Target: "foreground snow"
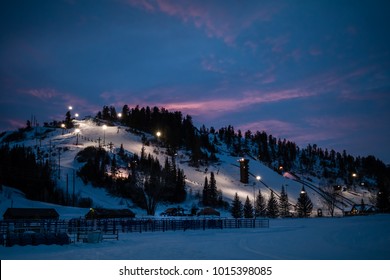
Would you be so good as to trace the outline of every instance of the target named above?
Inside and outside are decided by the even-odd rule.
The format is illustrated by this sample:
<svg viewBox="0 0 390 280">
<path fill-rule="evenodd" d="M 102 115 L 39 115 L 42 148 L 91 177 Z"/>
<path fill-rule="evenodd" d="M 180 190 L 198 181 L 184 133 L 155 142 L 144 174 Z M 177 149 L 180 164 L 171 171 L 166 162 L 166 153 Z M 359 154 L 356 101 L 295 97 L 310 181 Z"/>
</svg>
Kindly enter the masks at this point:
<svg viewBox="0 0 390 280">
<path fill-rule="evenodd" d="M 120 234 L 119 241 L 104 241 L 98 244 L 76 243 L 64 246 L 53 245 L 0 247 L 0 253 L 1 259 L 21 259 L 30 260 L 34 259 L 87 260 L 114 260 L 123 259 L 146 260 L 162 260 L 166 259 L 199 260 L 209 259 L 220 260 L 255 260 L 259 259 L 276 260 L 337 260 L 341 259 L 362 260 L 390 259 L 390 215 L 377 215 L 373 216 L 334 218 L 284 219 L 270 220 L 270 228 L 264 229 L 249 229 L 161 232 L 132 233 Z"/>
</svg>

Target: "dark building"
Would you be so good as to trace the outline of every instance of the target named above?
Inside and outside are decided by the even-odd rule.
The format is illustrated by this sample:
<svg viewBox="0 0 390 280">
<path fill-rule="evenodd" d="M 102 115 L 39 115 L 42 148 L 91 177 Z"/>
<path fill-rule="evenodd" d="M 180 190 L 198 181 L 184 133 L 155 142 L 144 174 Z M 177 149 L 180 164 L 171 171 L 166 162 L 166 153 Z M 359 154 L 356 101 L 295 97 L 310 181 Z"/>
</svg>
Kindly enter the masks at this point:
<svg viewBox="0 0 390 280">
<path fill-rule="evenodd" d="M 220 216 L 220 212 L 219 212 L 216 210 L 212 208 L 208 207 L 205 208 L 201 210 L 197 213 L 197 216 Z"/>
<path fill-rule="evenodd" d="M 57 211 L 53 208 L 8 208 L 3 215 L 3 219 L 6 220 L 57 220 L 59 219 L 59 215 Z"/>
<path fill-rule="evenodd" d="M 95 208 L 91 208 L 90 210 L 85 216 L 86 219 L 98 219 L 119 218 L 133 218 L 136 216 L 135 215 L 131 210 L 127 209 L 115 209 Z"/>
<path fill-rule="evenodd" d="M 242 158 L 239 160 L 240 166 L 240 182 L 247 184 L 249 181 L 249 160 L 247 159 Z"/>
</svg>

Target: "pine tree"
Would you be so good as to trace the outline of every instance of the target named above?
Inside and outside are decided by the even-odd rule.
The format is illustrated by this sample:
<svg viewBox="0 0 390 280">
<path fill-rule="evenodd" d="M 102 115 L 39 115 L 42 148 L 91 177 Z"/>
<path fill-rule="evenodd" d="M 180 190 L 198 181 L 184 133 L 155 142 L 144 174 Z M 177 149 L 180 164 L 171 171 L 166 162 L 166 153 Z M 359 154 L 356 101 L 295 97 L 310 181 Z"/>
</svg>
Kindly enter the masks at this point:
<svg viewBox="0 0 390 280">
<path fill-rule="evenodd" d="M 299 217 L 306 217 L 310 216 L 311 213 L 313 208 L 313 205 L 305 190 L 304 186 L 303 186 L 299 196 L 298 201 L 296 205 L 296 207 L 298 214 Z"/>
<path fill-rule="evenodd" d="M 178 168 L 177 173 L 176 185 L 174 196 L 174 201 L 179 203 L 184 201 L 186 197 L 185 182 L 185 178 L 184 171 L 179 169 Z"/>
<path fill-rule="evenodd" d="M 122 143 L 121 142 L 120 148 L 118 154 L 122 159 L 124 158 L 125 154 L 124 148 Z"/>
<path fill-rule="evenodd" d="M 217 205 L 218 201 L 218 195 L 216 183 L 216 180 L 213 172 L 212 171 L 210 175 L 209 192 L 209 198 L 210 206 L 216 207 L 215 206 Z"/>
<path fill-rule="evenodd" d="M 264 197 L 263 197 L 261 192 L 260 189 L 256 198 L 255 209 L 255 213 L 256 217 L 265 217 L 266 215 L 266 203 Z"/>
<path fill-rule="evenodd" d="M 253 207 L 251 202 L 249 198 L 249 196 L 247 196 L 244 206 L 244 217 L 247 218 L 253 218 Z"/>
<path fill-rule="evenodd" d="M 231 213 L 234 218 L 242 218 L 243 216 L 243 206 L 237 193 L 235 193 L 235 196 L 231 206 Z"/>
<path fill-rule="evenodd" d="M 202 202 L 204 206 L 209 206 L 210 204 L 210 199 L 209 201 L 210 194 L 209 196 L 210 192 L 210 185 L 209 185 L 207 176 L 205 176 L 204 186 L 203 189 L 202 198 Z"/>
<path fill-rule="evenodd" d="M 116 175 L 118 170 L 117 166 L 116 155 L 114 155 L 111 161 L 111 175 L 114 176 Z"/>
<path fill-rule="evenodd" d="M 274 218 L 278 217 L 279 213 L 279 208 L 277 199 L 276 199 L 273 191 L 271 191 L 271 194 L 268 201 L 267 206 L 267 215 L 272 218 Z"/>
<path fill-rule="evenodd" d="M 65 116 L 65 125 L 67 129 L 73 128 L 73 124 L 72 122 L 70 110 L 69 112 L 68 110 Z"/>
<path fill-rule="evenodd" d="M 288 196 L 283 185 L 282 184 L 282 188 L 279 200 L 279 208 L 280 216 L 283 217 L 288 217 L 289 215 L 289 209 Z"/>
</svg>

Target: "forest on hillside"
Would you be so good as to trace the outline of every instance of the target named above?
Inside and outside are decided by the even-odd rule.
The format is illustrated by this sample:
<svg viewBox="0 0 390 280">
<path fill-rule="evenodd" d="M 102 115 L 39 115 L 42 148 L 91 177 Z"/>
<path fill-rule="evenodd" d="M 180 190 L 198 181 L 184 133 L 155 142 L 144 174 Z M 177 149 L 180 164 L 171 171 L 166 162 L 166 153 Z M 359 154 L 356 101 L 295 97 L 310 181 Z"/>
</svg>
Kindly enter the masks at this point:
<svg viewBox="0 0 390 280">
<path fill-rule="evenodd" d="M 196 168 L 218 162 L 218 154 L 225 149 L 234 157 L 245 157 L 260 161 L 277 172 L 282 173 L 286 171 L 304 176 L 312 176 L 320 178 L 324 185 L 344 185 L 351 187 L 358 184 L 377 194 L 377 207 L 383 211 L 390 211 L 390 168 L 374 156 L 356 157 L 348 154 L 345 150 L 341 152 L 323 149 L 315 144 L 310 144 L 303 148 L 288 140 L 277 138 L 263 131 L 246 131 L 236 130 L 230 125 L 218 129 L 202 127 L 196 128 L 193 124 L 191 116 L 183 116 L 181 112 L 170 112 L 163 108 L 135 107 L 131 109 L 125 104 L 119 114 L 113 106 L 104 106 L 101 112 L 98 112 L 94 120 L 97 124 L 118 125 L 126 126 L 129 131 L 143 135 L 142 140 L 144 145 L 150 144 L 145 134 L 155 135 L 160 132 L 157 145 L 163 146 L 167 152 L 167 157 L 163 165 L 157 159 L 141 150 L 139 155 L 129 155 L 121 148 L 118 154 L 108 154 L 104 149 L 93 147 L 87 148 L 78 154 L 77 159 L 84 164 L 76 174 L 86 183 L 105 187 L 113 194 L 129 198 L 140 207 L 146 209 L 148 213 L 153 213 L 159 200 L 178 204 L 186 199 L 186 195 L 184 170 L 177 169 L 174 157 L 179 148 L 185 150 L 190 159 L 189 165 Z M 92 205 L 92 201 L 79 200 L 57 188 L 55 178 L 56 168 L 50 159 L 62 150 L 52 151 L 50 155 L 36 147 L 10 146 L 11 141 L 22 141 L 27 133 L 34 128 L 27 122 L 26 127 L 12 133 L 3 134 L 0 150 L 0 184 L 17 188 L 25 192 L 28 198 L 68 205 Z M 211 177 L 201 199 L 203 206 L 226 207 L 221 194 Z M 49 129 L 69 127 L 73 120 L 69 112 L 65 112 L 65 119 L 45 124 Z M 115 175 L 119 165 L 130 166 L 129 177 L 122 178 Z"/>
<path fill-rule="evenodd" d="M 152 107 L 141 107 L 130 108 L 125 104 L 119 114 L 113 106 L 104 106 L 102 111 L 97 114 L 96 118 L 113 123 L 117 122 L 134 129 L 153 134 L 157 131 L 162 131 L 161 143 L 173 154 L 179 147 L 190 151 L 191 161 L 192 166 L 206 166 L 211 162 L 217 162 L 220 145 L 225 144 L 230 152 L 230 156 L 251 158 L 255 160 L 259 160 L 277 172 L 282 173 L 286 171 L 299 174 L 321 178 L 324 185 L 345 185 L 349 187 L 358 184 L 377 194 L 379 208 L 385 211 L 389 211 L 390 177 L 390 167 L 385 165 L 381 160 L 371 155 L 364 157 L 350 155 L 344 150 L 340 152 L 333 150 L 323 149 L 315 144 L 308 144 L 307 147 L 302 148 L 292 141 L 278 138 L 264 131 L 246 131 L 236 130 L 230 125 L 217 129 L 213 127 L 207 129 L 204 125 L 199 128 L 194 127 L 191 116 L 183 117 L 181 112 L 170 112 L 164 108 Z"/>
<path fill-rule="evenodd" d="M 340 152 L 333 150 L 323 149 L 315 144 L 308 144 L 307 147 L 302 148 L 292 141 L 275 137 L 264 131 L 246 131 L 236 130 L 230 125 L 217 129 L 203 126 L 198 129 L 193 126 L 191 115 L 183 117 L 181 112 L 170 112 L 163 108 L 136 107 L 131 109 L 125 104 L 119 115 L 113 106 L 104 106 L 102 111 L 98 113 L 96 117 L 105 121 L 118 122 L 131 128 L 152 134 L 161 131 L 162 141 L 173 154 L 179 148 L 184 148 L 191 151 L 192 163 L 207 165 L 208 161 L 216 161 L 220 143 L 226 144 L 232 156 L 243 157 L 247 156 L 261 161 L 278 172 L 291 171 L 303 174 L 336 180 L 338 178 L 342 178 L 344 184 L 349 185 L 355 180 L 353 174 L 358 174 L 358 180 L 370 187 L 389 185 L 390 181 L 390 167 L 385 165 L 382 161 L 371 155 L 364 157 L 350 155 L 344 150 Z"/>
</svg>

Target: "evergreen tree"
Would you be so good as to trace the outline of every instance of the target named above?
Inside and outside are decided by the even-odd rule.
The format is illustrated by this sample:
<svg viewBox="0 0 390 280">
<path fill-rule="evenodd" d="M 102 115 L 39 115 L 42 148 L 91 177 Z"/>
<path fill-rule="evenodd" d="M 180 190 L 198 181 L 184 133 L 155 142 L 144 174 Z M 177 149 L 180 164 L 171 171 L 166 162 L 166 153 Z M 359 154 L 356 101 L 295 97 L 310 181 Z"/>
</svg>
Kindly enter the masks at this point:
<svg viewBox="0 0 390 280">
<path fill-rule="evenodd" d="M 116 176 L 118 170 L 116 158 L 116 155 L 114 155 L 111 161 L 111 176 Z"/>
<path fill-rule="evenodd" d="M 110 120 L 110 108 L 107 106 L 103 106 L 102 115 L 102 119 L 105 120 Z"/>
<path fill-rule="evenodd" d="M 249 198 L 249 196 L 247 196 L 244 206 L 244 217 L 247 218 L 253 218 L 253 207 L 251 202 Z"/>
<path fill-rule="evenodd" d="M 255 209 L 255 213 L 256 217 L 265 217 L 266 215 L 266 203 L 264 198 L 261 193 L 260 188 L 258 194 L 256 198 Z"/>
<path fill-rule="evenodd" d="M 285 217 L 289 216 L 289 209 L 288 196 L 285 190 L 284 185 L 282 185 L 282 188 L 279 200 L 279 205 L 280 215 L 281 217 Z"/>
<path fill-rule="evenodd" d="M 66 115 L 65 116 L 65 122 L 64 122 L 67 129 L 73 128 L 73 125 L 70 111 L 67 111 Z"/>
<path fill-rule="evenodd" d="M 31 126 L 31 121 L 29 120 L 27 120 L 26 125 L 26 130 L 30 130 L 32 125 Z"/>
<path fill-rule="evenodd" d="M 185 178 L 184 171 L 179 169 L 177 171 L 177 176 L 176 180 L 174 196 L 173 201 L 179 203 L 184 201 L 186 197 L 185 182 Z"/>
<path fill-rule="evenodd" d="M 296 209 L 299 217 L 306 217 L 310 216 L 311 213 L 313 208 L 313 205 L 305 190 L 304 186 L 302 186 L 302 189 L 299 196 L 298 201 L 296 205 Z"/>
<path fill-rule="evenodd" d="M 215 207 L 218 203 L 218 194 L 217 189 L 215 176 L 213 172 L 212 171 L 210 175 L 209 192 L 209 196 L 210 206 L 211 206 Z"/>
<path fill-rule="evenodd" d="M 235 196 L 231 206 L 231 213 L 234 218 L 242 218 L 243 216 L 243 206 L 237 193 L 235 193 Z"/>
<path fill-rule="evenodd" d="M 277 199 L 276 199 L 273 191 L 271 191 L 271 194 L 268 201 L 267 206 L 267 215 L 272 218 L 274 218 L 278 217 L 279 213 L 279 208 Z"/>
<path fill-rule="evenodd" d="M 124 160 L 125 158 L 125 153 L 124 148 L 122 143 L 121 142 L 120 148 L 118 154 L 120 157 L 120 158 Z"/>
<path fill-rule="evenodd" d="M 202 198 L 202 202 L 204 206 L 209 206 L 210 204 L 210 199 L 209 201 L 210 193 L 210 185 L 209 185 L 207 176 L 205 176 L 204 186 L 203 189 Z"/>
</svg>

